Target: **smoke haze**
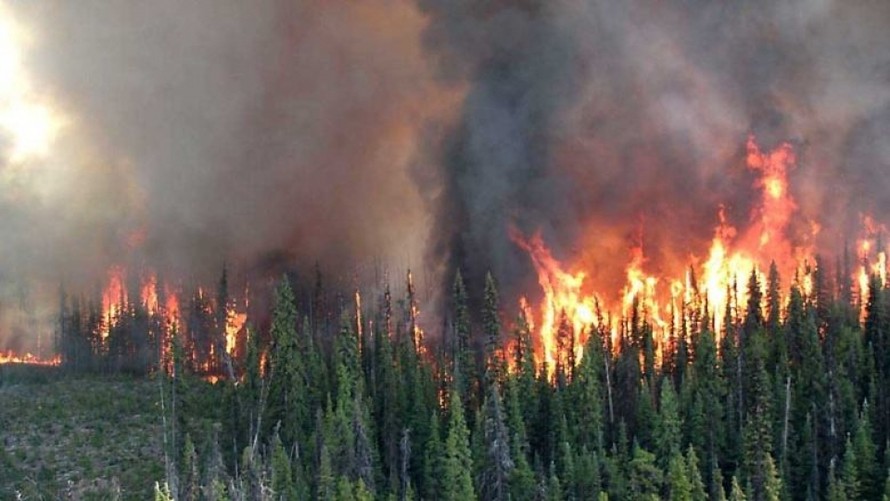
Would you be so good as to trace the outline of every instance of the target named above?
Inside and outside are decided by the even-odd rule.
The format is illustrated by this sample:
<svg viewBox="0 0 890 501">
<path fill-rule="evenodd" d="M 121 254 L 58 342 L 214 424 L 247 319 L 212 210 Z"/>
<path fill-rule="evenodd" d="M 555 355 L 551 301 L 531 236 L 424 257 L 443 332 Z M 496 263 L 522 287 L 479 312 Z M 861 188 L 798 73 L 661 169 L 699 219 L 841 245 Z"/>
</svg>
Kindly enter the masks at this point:
<svg viewBox="0 0 890 501">
<path fill-rule="evenodd" d="M 819 222 L 820 249 L 833 253 L 857 233 L 862 212 L 886 222 L 890 196 L 890 3 L 879 1 L 567 1 L 376 0 L 364 2 L 288 1 L 6 1 L 1 12 L 25 32 L 21 59 L 35 96 L 62 116 L 62 125 L 48 155 L 0 165 L 0 290 L 7 306 L 39 289 L 53 299 L 60 280 L 81 288 L 100 283 L 109 265 L 136 261 L 170 276 L 214 277 L 224 261 L 248 268 L 271 263 L 305 266 L 317 261 L 334 270 L 377 259 L 397 273 L 410 265 L 446 283 L 459 266 L 477 291 L 483 274 L 491 268 L 509 301 L 535 284 L 528 258 L 507 238 L 509 224 L 527 233 L 540 230 L 558 257 L 584 262 L 599 283 L 620 283 L 629 247 L 642 243 L 650 270 L 669 269 L 705 252 L 722 203 L 732 224 L 744 228 L 750 213 L 753 179 L 744 162 L 746 138 L 752 133 L 765 150 L 789 140 L 800 157 L 790 185 L 800 208 L 798 226 Z M 12 158 L 10 138 L 0 138 L 4 158 Z M 35 315 L 50 318 L 54 299 Z"/>
</svg>

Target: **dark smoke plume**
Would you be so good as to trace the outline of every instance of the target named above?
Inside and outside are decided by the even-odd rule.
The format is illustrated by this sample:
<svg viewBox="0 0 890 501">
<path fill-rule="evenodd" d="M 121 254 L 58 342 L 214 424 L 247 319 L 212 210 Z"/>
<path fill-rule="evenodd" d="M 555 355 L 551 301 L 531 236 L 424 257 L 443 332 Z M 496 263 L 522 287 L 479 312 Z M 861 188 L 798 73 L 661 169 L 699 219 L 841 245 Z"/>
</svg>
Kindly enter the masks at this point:
<svg viewBox="0 0 890 501">
<path fill-rule="evenodd" d="M 425 48 L 439 63 L 440 78 L 468 85 L 458 121 L 447 137 L 441 164 L 445 195 L 437 219 L 440 227 L 433 240 L 433 260 L 449 259 L 449 274 L 460 266 L 477 285 L 490 267 L 512 293 L 531 289 L 528 261 L 507 238 L 505 228 L 513 222 L 527 234 L 540 229 L 558 257 L 584 261 L 597 283 L 612 283 L 617 294 L 631 246 L 642 245 L 652 272 L 675 270 L 706 251 L 722 203 L 733 226 L 745 228 L 754 198 L 751 173 L 745 171 L 745 142 L 752 133 L 765 151 L 789 141 L 800 158 L 792 177 L 792 191 L 800 206 L 799 223 L 819 222 L 823 250 L 835 253 L 859 231 L 858 219 L 864 210 L 883 218 L 889 208 L 886 186 L 890 165 L 886 137 L 890 105 L 890 6 L 886 2 L 774 1 L 737 2 L 557 1 L 475 2 L 456 0 L 419 2 L 431 20 L 423 39 Z"/>
<path fill-rule="evenodd" d="M 510 223 L 528 234 L 539 229 L 558 257 L 586 264 L 594 283 L 620 285 L 630 246 L 642 244 L 651 273 L 672 268 L 704 253 L 723 203 L 732 225 L 745 227 L 753 199 L 752 176 L 743 163 L 747 136 L 753 133 L 764 150 L 791 141 L 800 157 L 791 181 L 801 223 L 820 222 L 820 247 L 831 253 L 856 234 L 861 212 L 885 222 L 890 204 L 890 4 L 882 1 L 796 0 L 733 2 L 629 0 L 514 0 L 238 1 L 178 2 L 12 0 L 1 10 L 29 33 L 22 60 L 38 95 L 66 118 L 48 157 L 0 169 L 0 311 L 41 300 L 42 309 L 19 307 L 51 323 L 60 280 L 73 290 L 96 287 L 110 265 L 136 263 L 182 279 L 212 280 L 224 261 L 241 268 L 311 267 L 316 262 L 346 275 L 366 261 L 382 262 L 395 278 L 409 265 L 428 280 L 449 283 L 456 267 L 464 268 L 472 290 L 480 291 L 484 272 L 490 268 L 501 283 L 505 306 L 535 287 L 528 259 L 507 237 Z"/>
</svg>

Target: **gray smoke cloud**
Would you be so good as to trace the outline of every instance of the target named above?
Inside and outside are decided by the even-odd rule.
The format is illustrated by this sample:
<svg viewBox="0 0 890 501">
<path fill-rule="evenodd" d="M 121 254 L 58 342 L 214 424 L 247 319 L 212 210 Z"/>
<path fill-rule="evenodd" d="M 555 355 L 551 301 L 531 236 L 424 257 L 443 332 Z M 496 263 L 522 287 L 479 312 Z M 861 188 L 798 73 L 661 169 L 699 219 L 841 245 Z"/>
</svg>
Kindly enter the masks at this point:
<svg viewBox="0 0 890 501">
<path fill-rule="evenodd" d="M 704 256 L 723 203 L 730 223 L 744 229 L 755 197 L 752 173 L 745 168 L 745 142 L 751 133 L 766 152 L 787 141 L 795 147 L 799 161 L 791 176 L 792 192 L 800 208 L 791 239 L 812 220 L 821 225 L 819 250 L 834 254 L 859 233 L 859 216 L 866 211 L 886 222 L 890 160 L 886 143 L 890 103 L 890 6 L 885 2 L 794 1 L 716 2 L 680 1 L 553 1 L 475 2 L 457 0 L 419 2 L 431 20 L 423 41 L 427 50 L 438 56 L 442 81 L 467 81 L 468 89 L 456 127 L 449 134 L 442 165 L 446 189 L 434 254 L 467 271 L 478 285 L 485 270 L 492 268 L 511 294 L 534 289 L 527 259 L 506 236 L 505 228 L 512 223 L 528 234 L 540 229 L 558 257 L 587 263 L 592 282 L 613 286 L 605 293 L 618 293 L 631 246 L 642 245 L 650 272 L 681 270 L 691 256 Z"/>
<path fill-rule="evenodd" d="M 411 2 L 239 1 L 182 2 L 171 0 L 144 2 L 91 0 L 77 1 L 8 2 L 4 10 L 28 35 L 21 62 L 35 85 L 66 120 L 49 157 L 2 167 L 0 201 L 0 272 L 9 297 L 27 296 L 44 307 L 36 315 L 52 324 L 60 281 L 71 291 L 92 291 L 102 283 L 111 264 L 154 269 L 170 280 L 213 282 L 226 261 L 232 269 L 281 272 L 282 267 L 300 265 L 310 270 L 315 263 L 347 280 L 365 263 L 383 263 L 398 278 L 408 266 L 421 267 L 429 213 L 408 171 L 419 156 L 417 136 L 425 123 L 448 111 L 449 98 L 433 76 L 418 41 L 424 21 Z"/>
<path fill-rule="evenodd" d="M 765 150 L 790 140 L 800 157 L 791 182 L 801 221 L 819 221 L 821 246 L 831 253 L 858 231 L 858 217 L 866 211 L 885 221 L 890 200 L 890 4 L 881 1 L 797 0 L 738 2 L 673 1 L 381 0 L 364 2 L 215 0 L 211 2 L 8 0 L 4 10 L 31 35 L 22 60 L 40 94 L 67 118 L 47 159 L 0 167 L 0 309 L 42 295 L 44 308 L 28 315 L 51 319 L 59 280 L 80 288 L 97 285 L 110 265 L 136 262 L 172 276 L 212 280 L 224 261 L 245 268 L 320 262 L 339 272 L 370 260 L 381 261 L 397 276 L 410 265 L 428 280 L 450 282 L 455 267 L 463 267 L 475 291 L 488 268 L 500 279 L 506 303 L 535 288 L 528 258 L 507 238 L 510 224 L 529 234 L 539 229 L 558 257 L 587 263 L 594 283 L 619 285 L 630 246 L 642 243 L 649 270 L 671 269 L 706 250 L 722 203 L 733 225 L 745 227 L 753 197 L 753 175 L 744 168 L 745 142 L 752 133 Z"/>
</svg>

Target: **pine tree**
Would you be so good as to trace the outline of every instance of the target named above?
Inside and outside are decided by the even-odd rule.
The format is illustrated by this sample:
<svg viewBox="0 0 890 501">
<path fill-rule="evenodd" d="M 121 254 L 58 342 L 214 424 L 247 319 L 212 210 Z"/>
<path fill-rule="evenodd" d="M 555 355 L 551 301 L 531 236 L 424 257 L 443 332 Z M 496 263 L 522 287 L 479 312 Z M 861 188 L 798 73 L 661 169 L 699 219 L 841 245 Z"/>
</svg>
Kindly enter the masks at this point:
<svg viewBox="0 0 890 501">
<path fill-rule="evenodd" d="M 867 400 L 863 405 L 853 439 L 853 446 L 858 482 L 863 498 L 868 499 L 876 499 L 880 497 L 881 485 L 879 478 L 879 470 L 877 466 L 877 451 L 873 441 L 873 433 L 869 413 L 869 405 Z"/>
<path fill-rule="evenodd" d="M 201 486 L 197 454 L 193 443 L 190 434 L 186 434 L 183 449 L 181 482 L 180 487 L 180 498 L 186 501 L 197 501 L 200 497 L 200 486 Z"/>
<path fill-rule="evenodd" d="M 486 363 L 485 383 L 502 383 L 505 370 L 505 362 L 502 358 L 500 348 L 502 341 L 501 327 L 499 315 L 498 293 L 494 279 L 489 271 L 485 279 L 484 302 L 482 312 L 482 323 L 486 341 L 485 357 Z"/>
<path fill-rule="evenodd" d="M 742 489 L 739 484 L 738 478 L 733 475 L 732 480 L 729 501 L 746 501 L 747 497 Z"/>
<path fill-rule="evenodd" d="M 525 309 L 521 307 L 515 328 L 514 336 L 516 340 L 516 369 L 518 373 L 515 379 L 515 389 L 517 393 L 518 402 L 525 430 L 521 434 L 526 442 L 531 440 L 529 434 L 533 431 L 533 427 L 538 415 L 538 402 L 535 359 L 532 349 L 531 334 L 529 324 L 529 320 L 526 316 Z M 519 431 L 514 426 L 513 431 Z"/>
<path fill-rule="evenodd" d="M 656 466 L 655 455 L 645 450 L 635 443 L 633 447 L 632 456 L 628 468 L 628 487 L 630 496 L 635 499 L 657 499 L 661 491 L 663 476 L 662 471 Z"/>
<path fill-rule="evenodd" d="M 280 424 L 281 439 L 286 448 L 296 443 L 307 427 L 310 412 L 306 398 L 306 388 L 302 359 L 299 355 L 297 341 L 297 315 L 293 293 L 287 278 L 281 280 L 276 291 L 275 304 L 270 332 L 273 344 L 271 357 L 268 401 L 266 409 L 267 413 L 263 420 L 265 428 L 269 431 Z M 266 436 L 272 434 L 267 431 Z"/>
<path fill-rule="evenodd" d="M 783 490 L 781 478 L 775 464 L 775 462 L 771 454 L 767 454 L 765 462 L 765 474 L 764 497 L 765 501 L 778 501 L 781 499 Z"/>
<path fill-rule="evenodd" d="M 669 461 L 668 470 L 667 481 L 668 499 L 675 501 L 692 501 L 692 485 L 688 475 L 687 466 L 683 456 L 675 452 Z"/>
<path fill-rule="evenodd" d="M 693 501 L 706 501 L 708 498 L 705 487 L 698 464 L 698 458 L 694 448 L 691 444 L 687 450 L 685 458 L 685 463 L 691 488 L 690 493 L 690 499 Z"/>
<path fill-rule="evenodd" d="M 285 451 L 278 434 L 274 434 L 272 441 L 271 477 L 272 489 L 275 494 L 276 499 L 285 500 L 296 499 L 296 491 L 294 487 L 291 462 Z"/>
<path fill-rule="evenodd" d="M 454 379 L 454 385 L 459 394 L 466 398 L 473 393 L 472 383 L 475 379 L 475 365 L 471 347 L 470 317 L 467 293 L 462 276 L 458 269 L 455 279 L 452 292 L 454 343 L 453 349 L 452 372 Z"/>
<path fill-rule="evenodd" d="M 511 434 L 510 439 L 510 454 L 514 464 L 514 468 L 510 474 L 509 489 L 511 499 L 518 500 L 529 500 L 533 499 L 536 481 L 527 457 L 529 446 L 527 430 L 522 412 L 519 395 L 519 382 L 516 376 L 510 375 L 507 379 L 505 387 L 506 391 L 506 398 L 505 403 L 507 418 L 506 422 L 507 432 Z"/>
<path fill-rule="evenodd" d="M 854 447 L 849 437 L 847 437 L 843 459 L 839 486 L 847 497 L 853 499 L 857 499 L 860 495 L 861 491 L 859 479 L 859 475 L 857 469 L 857 462 Z"/>
<path fill-rule="evenodd" d="M 833 459 L 830 463 L 829 470 L 827 492 L 826 497 L 827 501 L 845 501 L 849 499 L 855 499 L 855 491 L 847 491 L 843 481 L 839 479 L 836 473 L 835 462 Z"/>
<path fill-rule="evenodd" d="M 599 374 L 603 366 L 601 349 L 598 345 L 600 341 L 598 334 L 594 333 L 590 338 L 584 349 L 585 356 L 581 359 L 577 372 L 577 376 L 573 383 L 573 393 L 575 397 L 575 405 L 571 406 L 573 413 L 573 428 L 576 438 L 575 442 L 579 448 L 585 448 L 601 455 L 604 447 L 603 438 L 603 416 Z"/>
<path fill-rule="evenodd" d="M 316 499 L 327 501 L 334 499 L 335 495 L 336 480 L 333 468 L 330 452 L 326 445 L 323 444 L 320 449 L 319 458 L 319 464 L 317 469 L 316 492 Z"/>
<path fill-rule="evenodd" d="M 430 421 L 430 432 L 428 440 L 424 449 L 424 464 L 423 475 L 421 483 L 423 490 L 425 499 L 433 500 L 438 499 L 444 488 L 443 481 L 443 474 L 444 448 L 441 439 L 439 420 L 437 411 L 432 411 Z"/>
<path fill-rule="evenodd" d="M 475 498 L 472 479 L 473 467 L 469 441 L 469 432 L 464 418 L 463 407 L 459 396 L 456 392 L 452 392 L 449 400 L 451 414 L 448 432 L 445 444 L 442 473 L 442 486 L 441 499 L 448 501 L 461 501 Z"/>
<path fill-rule="evenodd" d="M 667 378 L 662 381 L 659 414 L 655 434 L 656 454 L 663 469 L 667 467 L 669 461 L 673 461 L 680 453 L 680 437 L 681 425 L 676 394 L 671 380 Z"/>
</svg>

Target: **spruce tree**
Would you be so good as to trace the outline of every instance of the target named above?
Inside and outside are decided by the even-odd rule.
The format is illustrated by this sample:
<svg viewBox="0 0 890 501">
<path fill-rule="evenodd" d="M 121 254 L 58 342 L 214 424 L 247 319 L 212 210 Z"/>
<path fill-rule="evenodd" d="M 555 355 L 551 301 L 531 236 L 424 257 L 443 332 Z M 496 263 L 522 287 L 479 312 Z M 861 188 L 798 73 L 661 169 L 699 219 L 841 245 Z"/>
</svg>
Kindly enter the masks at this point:
<svg viewBox="0 0 890 501">
<path fill-rule="evenodd" d="M 450 417 L 447 437 L 445 442 L 445 446 L 442 470 L 442 486 L 441 499 L 445 501 L 459 501 L 475 499 L 472 477 L 473 466 L 470 448 L 469 433 L 464 415 L 463 408 L 459 394 L 453 391 L 449 399 L 450 407 Z"/>
<path fill-rule="evenodd" d="M 430 500 L 438 499 L 445 487 L 443 486 L 444 447 L 441 440 L 438 412 L 432 411 L 430 421 L 430 433 L 424 451 L 424 466 L 422 474 L 422 480 L 420 484 L 423 489 L 424 498 Z"/>
<path fill-rule="evenodd" d="M 693 501 L 706 501 L 708 498 L 705 487 L 698 464 L 698 458 L 694 448 L 691 444 L 687 450 L 685 458 L 685 464 L 691 488 L 690 493 L 690 499 Z"/>
<path fill-rule="evenodd" d="M 460 395 L 467 397 L 473 393 L 472 384 L 476 378 L 475 364 L 471 344 L 471 325 L 467 291 L 461 274 L 459 270 L 456 274 L 452 291 L 453 325 L 454 335 L 453 339 L 452 372 L 454 379 L 454 385 Z"/>
<path fill-rule="evenodd" d="M 675 501 L 692 501 L 692 484 L 689 478 L 686 463 L 682 455 L 675 451 L 668 463 L 667 478 L 667 487 L 668 499 Z"/>
<path fill-rule="evenodd" d="M 874 444 L 872 428 L 869 413 L 869 404 L 867 400 L 863 405 L 853 439 L 853 448 L 855 456 L 856 471 L 859 485 L 863 498 L 870 499 L 877 499 L 880 495 L 882 486 L 879 479 L 879 469 L 877 463 L 877 450 Z"/>
<path fill-rule="evenodd" d="M 662 382 L 659 413 L 655 433 L 655 448 L 661 467 L 665 470 L 671 460 L 680 454 L 680 437 L 681 425 L 676 394 L 671 379 L 665 378 Z"/>
<path fill-rule="evenodd" d="M 294 487 L 291 462 L 286 453 L 277 432 L 273 437 L 272 441 L 271 476 L 272 489 L 275 494 L 275 499 L 284 500 L 296 499 L 296 491 Z"/>
<path fill-rule="evenodd" d="M 734 475 L 732 478 L 731 489 L 729 497 L 729 501 L 746 501 L 747 498 L 739 483 L 737 476 Z"/>
<path fill-rule="evenodd" d="M 283 277 L 277 288 L 271 328 L 272 348 L 268 401 L 263 422 L 268 431 L 280 425 L 281 440 L 287 449 L 300 439 L 309 418 L 309 410 L 306 398 L 306 387 L 304 375 L 303 359 L 299 356 L 297 342 L 297 315 L 293 293 L 287 277 Z"/>
<path fill-rule="evenodd" d="M 485 355 L 486 364 L 485 383 L 489 384 L 492 382 L 500 384 L 503 380 L 503 376 L 506 368 L 500 347 L 502 343 L 501 325 L 500 321 L 498 291 L 493 277 L 489 271 L 485 279 L 484 302 L 482 312 L 482 324 L 486 342 Z"/>
<path fill-rule="evenodd" d="M 663 473 L 656 464 L 655 455 L 645 450 L 635 443 L 633 447 L 631 459 L 628 465 L 628 493 L 632 499 L 658 499 L 662 488 L 663 477 Z"/>
<path fill-rule="evenodd" d="M 858 499 L 861 492 L 860 480 L 857 468 L 857 462 L 854 447 L 849 437 L 847 436 L 843 458 L 841 465 L 841 473 L 839 485 L 843 492 L 851 499 Z"/>
</svg>

